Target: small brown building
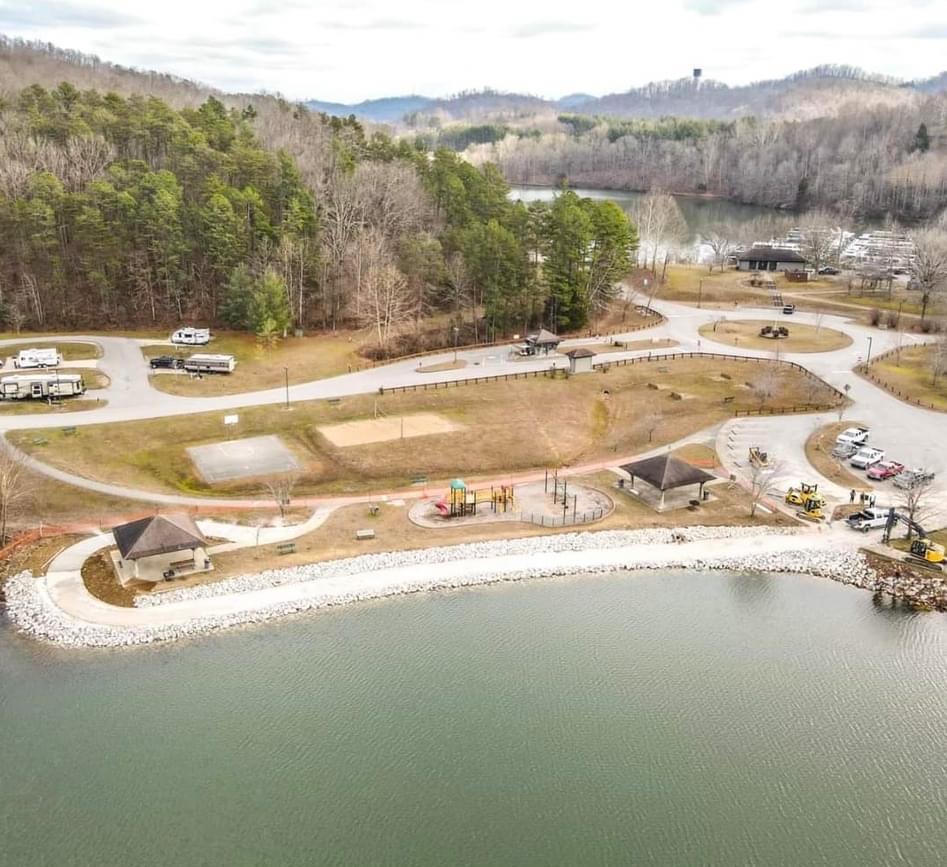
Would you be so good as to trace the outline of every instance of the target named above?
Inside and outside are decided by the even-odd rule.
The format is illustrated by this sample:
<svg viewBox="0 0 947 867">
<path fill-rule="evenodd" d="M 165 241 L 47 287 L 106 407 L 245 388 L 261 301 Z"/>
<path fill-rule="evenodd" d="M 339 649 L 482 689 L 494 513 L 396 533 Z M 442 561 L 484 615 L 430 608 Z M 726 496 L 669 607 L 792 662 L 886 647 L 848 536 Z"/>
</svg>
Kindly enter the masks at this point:
<svg viewBox="0 0 947 867">
<path fill-rule="evenodd" d="M 793 271 L 804 270 L 808 261 L 800 254 L 792 250 L 782 248 L 762 247 L 751 247 L 737 255 L 737 269 L 744 271 Z"/>
<path fill-rule="evenodd" d="M 670 454 L 664 454 L 623 465 L 619 468 L 629 474 L 633 488 L 637 479 L 643 482 L 660 494 L 657 506 L 658 512 L 665 508 L 666 495 L 669 491 L 696 486 L 697 499 L 703 499 L 704 485 L 716 477 Z M 681 505 L 687 504 L 685 500 Z"/>
<path fill-rule="evenodd" d="M 570 374 L 586 373 L 593 371 L 593 360 L 597 354 L 593 351 L 584 347 L 566 352 L 566 356 L 569 358 L 569 370 Z"/>
<path fill-rule="evenodd" d="M 113 535 L 118 550 L 113 559 L 120 583 L 124 586 L 136 582 L 151 582 L 210 569 L 211 564 L 206 552 L 207 541 L 191 517 L 185 514 L 159 515 L 137 520 L 114 528 Z"/>
</svg>

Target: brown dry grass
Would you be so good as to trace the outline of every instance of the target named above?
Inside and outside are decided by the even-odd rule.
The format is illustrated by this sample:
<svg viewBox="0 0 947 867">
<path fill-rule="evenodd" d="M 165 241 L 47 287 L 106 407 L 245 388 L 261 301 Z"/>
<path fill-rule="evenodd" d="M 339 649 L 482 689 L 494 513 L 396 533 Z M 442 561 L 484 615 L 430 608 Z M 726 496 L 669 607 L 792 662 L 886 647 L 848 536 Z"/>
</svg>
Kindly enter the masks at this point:
<svg viewBox="0 0 947 867">
<path fill-rule="evenodd" d="M 196 353 L 231 354 L 238 360 L 234 372 L 228 375 L 208 375 L 198 379 L 182 374 L 163 373 L 152 377 L 152 385 L 162 391 L 176 395 L 197 396 L 233 394 L 284 386 L 286 375 L 284 368 L 288 369 L 290 385 L 334 376 L 371 366 L 357 353 L 366 340 L 363 332 L 337 332 L 339 333 L 281 340 L 273 349 L 262 349 L 253 334 L 223 333 L 215 336 L 207 347 L 176 347 L 165 345 L 146 346 L 141 349 L 146 358 L 164 355 L 187 357 Z"/>
<path fill-rule="evenodd" d="M 579 349 L 588 349 L 598 354 L 616 353 L 649 349 L 656 350 L 670 348 L 678 345 L 678 341 L 668 338 L 656 338 L 652 339 L 641 339 L 622 342 L 600 343 L 593 343 L 577 345 L 569 345 L 567 349 L 561 351 L 571 351 Z"/>
<path fill-rule="evenodd" d="M 805 454 L 810 463 L 821 475 L 840 486 L 858 491 L 870 490 L 870 486 L 865 477 L 856 475 L 848 469 L 846 463 L 835 458 L 831 453 L 835 445 L 836 437 L 848 427 L 861 426 L 861 422 L 847 421 L 836 422 L 817 429 L 808 438 L 805 445 Z"/>
<path fill-rule="evenodd" d="M 462 359 L 455 361 L 451 361 L 418 366 L 417 370 L 422 373 L 426 373 L 446 371 L 462 369 L 466 367 L 468 362 Z"/>
<path fill-rule="evenodd" d="M 56 347 L 65 362 L 80 360 L 87 360 L 99 358 L 102 354 L 101 349 L 97 344 L 80 342 L 70 342 L 66 341 L 53 343 L 45 340 L 41 343 L 26 342 L 0 347 L 0 355 L 7 357 L 16 356 L 22 350 L 39 347 L 44 348 Z"/>
<path fill-rule="evenodd" d="M 336 404 L 320 401 L 296 404 L 291 412 L 276 412 L 269 406 L 242 409 L 239 429 L 223 429 L 221 412 L 146 421 L 83 427 L 69 438 L 57 430 L 41 432 L 48 444 L 35 446 L 36 431 L 15 432 L 12 437 L 17 444 L 46 461 L 88 477 L 148 489 L 249 496 L 260 495 L 259 482 L 247 480 L 211 487 L 197 477 L 185 451 L 188 446 L 262 434 L 279 434 L 298 457 L 303 470 L 295 493 L 367 492 L 405 488 L 417 474 L 440 480 L 456 476 L 498 475 L 551 466 L 564 466 L 638 453 L 648 444 L 644 406 L 660 412 L 651 446 L 673 441 L 729 417 L 736 408 L 755 408 L 759 402 L 742 383 L 762 377 L 768 363 L 685 359 L 614 367 L 606 373 L 566 378 L 540 377 L 445 389 L 345 398 Z M 375 404 L 389 416 L 421 412 L 437 412 L 463 427 L 450 434 L 335 449 L 316 432 L 317 425 L 372 417 Z M 780 366 L 773 389 L 772 405 L 812 402 L 813 396 L 808 378 L 786 366 Z M 687 394 L 689 399 L 674 400 L 671 393 Z M 658 393 L 649 389 L 649 383 L 662 386 Z"/>
<path fill-rule="evenodd" d="M 100 408 L 106 405 L 107 401 L 97 399 L 91 400 L 85 399 L 79 400 L 66 397 L 59 405 L 52 405 L 44 401 L 28 399 L 12 401 L 0 401 L 0 415 L 18 415 L 64 413 L 83 411 L 88 411 Z"/>
<path fill-rule="evenodd" d="M 214 572 L 175 582 L 175 587 L 219 581 L 226 578 L 273 568 L 294 566 L 369 553 L 406 550 L 487 540 L 508 539 L 575 531 L 572 527 L 557 529 L 543 528 L 530 524 L 504 522 L 491 524 L 461 525 L 432 529 L 419 527 L 408 519 L 408 506 L 401 507 L 384 504 L 376 516 L 372 516 L 365 504 L 338 509 L 319 529 L 296 540 L 296 553 L 279 555 L 276 545 L 248 548 L 214 556 Z M 593 525 L 585 525 L 584 530 L 629 529 L 699 525 L 719 526 L 742 525 L 779 526 L 791 525 L 792 520 L 781 514 L 765 515 L 761 513 L 754 519 L 750 519 L 746 493 L 738 487 L 722 482 L 712 486 L 714 498 L 695 510 L 681 509 L 658 514 L 638 500 L 615 489 L 616 477 L 607 471 L 591 475 L 574 477 L 575 481 L 584 483 L 608 492 L 615 502 L 615 509 L 607 518 Z M 357 542 L 354 532 L 363 528 L 375 529 L 376 538 Z"/>
<path fill-rule="evenodd" d="M 919 346 L 906 348 L 871 364 L 871 374 L 874 381 L 896 396 L 909 402 L 942 411 L 947 411 L 947 375 L 942 375 L 933 383 L 931 374 L 934 348 L 930 346 Z"/>
<path fill-rule="evenodd" d="M 52 537 L 40 539 L 18 548 L 4 560 L 0 561 L 0 580 L 27 570 L 36 575 L 43 574 L 50 561 L 66 548 L 82 539 L 81 535 L 60 534 Z"/>
<path fill-rule="evenodd" d="M 701 336 L 714 342 L 726 345 L 772 352 L 787 352 L 810 353 L 834 351 L 851 345 L 852 339 L 844 333 L 824 327 L 819 328 L 790 321 L 782 321 L 775 318 L 770 321 L 755 320 L 723 321 L 716 323 L 708 323 L 698 328 Z M 788 327 L 789 337 L 777 339 L 767 338 L 760 336 L 760 331 L 764 326 L 775 325 Z"/>
</svg>

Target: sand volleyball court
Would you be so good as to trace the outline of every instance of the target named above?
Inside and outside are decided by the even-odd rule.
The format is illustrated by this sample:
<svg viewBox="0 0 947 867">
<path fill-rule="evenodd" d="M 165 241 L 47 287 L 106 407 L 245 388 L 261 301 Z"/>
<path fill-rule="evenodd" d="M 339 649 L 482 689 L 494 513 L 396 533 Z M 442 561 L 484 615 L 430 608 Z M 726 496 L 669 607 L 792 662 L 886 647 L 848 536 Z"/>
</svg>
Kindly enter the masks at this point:
<svg viewBox="0 0 947 867">
<path fill-rule="evenodd" d="M 430 435 L 450 433 L 463 427 L 435 413 L 420 413 L 402 416 L 390 416 L 319 426 L 316 430 L 333 445 L 339 447 L 347 447 Z"/>
</svg>

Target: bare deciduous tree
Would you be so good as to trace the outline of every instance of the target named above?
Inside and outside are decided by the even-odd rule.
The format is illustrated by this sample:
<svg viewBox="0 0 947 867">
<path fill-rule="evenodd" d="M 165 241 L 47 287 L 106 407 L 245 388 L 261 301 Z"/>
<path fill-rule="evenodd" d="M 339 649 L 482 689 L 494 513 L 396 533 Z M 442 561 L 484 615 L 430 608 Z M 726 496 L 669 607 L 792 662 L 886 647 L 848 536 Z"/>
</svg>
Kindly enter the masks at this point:
<svg viewBox="0 0 947 867">
<path fill-rule="evenodd" d="M 393 334 L 399 326 L 411 320 L 411 303 L 405 278 L 392 263 L 378 263 L 369 270 L 366 276 L 363 291 L 364 297 L 362 319 L 363 323 L 375 331 L 378 343 L 381 348 L 386 348 Z"/>
<path fill-rule="evenodd" d="M 25 465 L 24 459 L 20 453 L 13 450 L 3 443 L 0 447 L 0 546 L 6 543 L 9 524 L 19 511 L 28 502 L 29 493 L 26 480 Z"/>
<path fill-rule="evenodd" d="M 913 237 L 916 246 L 914 262 L 912 268 L 912 276 L 914 283 L 921 294 L 921 320 L 924 320 L 931 302 L 940 298 L 947 290 L 947 234 L 938 230 L 928 230 L 916 233 Z"/>
<path fill-rule="evenodd" d="M 286 508 L 290 505 L 292 493 L 298 481 L 298 475 L 289 473 L 272 476 L 264 480 L 263 485 L 268 494 L 278 507 L 281 519 L 285 518 Z"/>
<path fill-rule="evenodd" d="M 758 402 L 760 410 L 765 407 L 771 398 L 778 397 L 782 384 L 781 372 L 777 363 L 764 362 L 760 364 L 761 369 L 753 381 L 752 392 Z"/>
<path fill-rule="evenodd" d="M 777 479 L 781 473 L 783 465 L 778 461 L 770 461 L 766 466 L 751 462 L 749 462 L 746 473 L 746 480 L 748 485 L 749 499 L 749 511 L 750 517 L 755 517 L 757 511 L 762 502 L 776 490 Z"/>
<path fill-rule="evenodd" d="M 930 509 L 933 491 L 933 478 L 917 483 L 908 488 L 904 489 L 899 498 L 899 508 L 902 514 L 915 524 L 919 524 Z M 912 537 L 912 529 L 909 525 L 907 539 Z"/>
</svg>

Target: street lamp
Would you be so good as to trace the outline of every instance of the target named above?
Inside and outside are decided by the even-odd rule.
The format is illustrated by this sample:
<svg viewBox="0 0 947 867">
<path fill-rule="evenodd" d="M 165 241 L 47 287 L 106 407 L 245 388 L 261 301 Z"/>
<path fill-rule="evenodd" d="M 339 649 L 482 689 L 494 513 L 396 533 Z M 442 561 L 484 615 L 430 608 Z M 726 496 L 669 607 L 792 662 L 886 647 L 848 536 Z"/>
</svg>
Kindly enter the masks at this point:
<svg viewBox="0 0 947 867">
<path fill-rule="evenodd" d="M 872 336 L 867 336 L 868 346 L 868 350 L 866 362 L 866 368 L 870 363 L 871 354 L 872 346 L 872 340 L 873 340 Z"/>
<path fill-rule="evenodd" d="M 458 358 L 458 348 L 459 326 L 453 326 L 454 342 L 454 362 L 456 365 Z"/>
<path fill-rule="evenodd" d="M 897 329 L 900 330 L 900 323 L 901 313 L 904 301 L 902 299 L 899 303 L 897 315 L 896 326 Z"/>
<path fill-rule="evenodd" d="M 285 407 L 287 411 L 290 407 L 289 388 L 288 367 L 284 367 L 285 389 Z"/>
</svg>

